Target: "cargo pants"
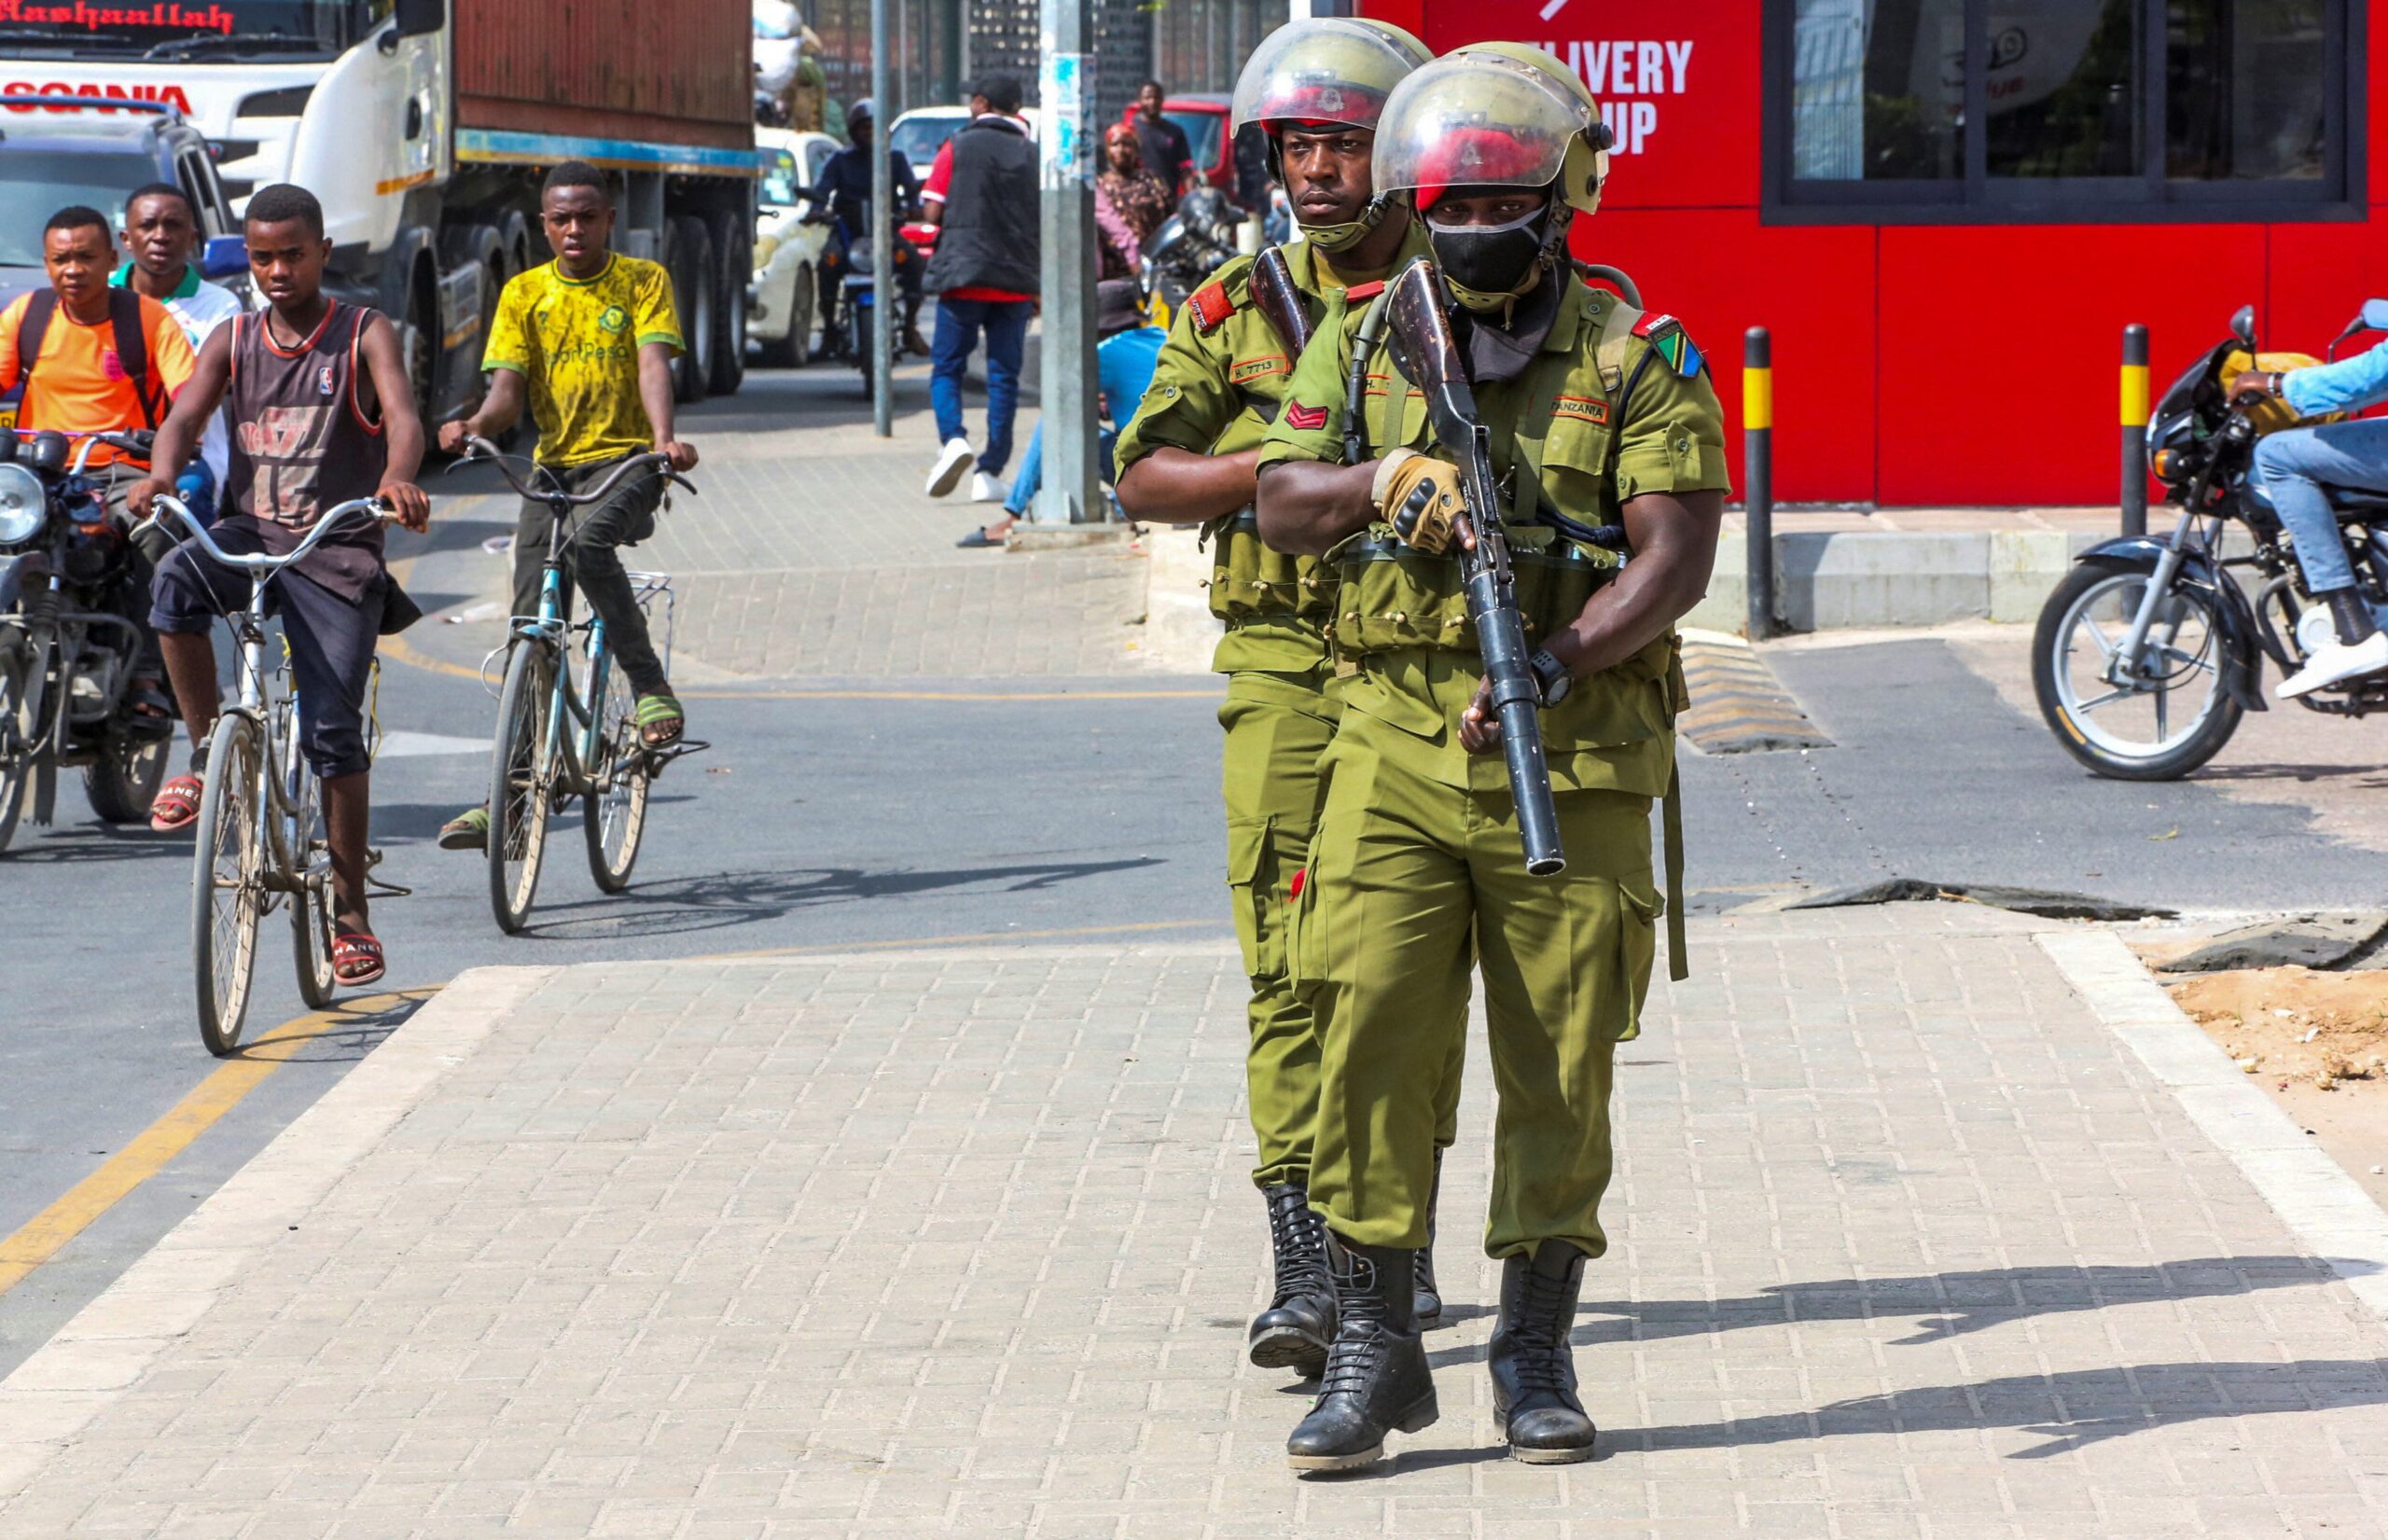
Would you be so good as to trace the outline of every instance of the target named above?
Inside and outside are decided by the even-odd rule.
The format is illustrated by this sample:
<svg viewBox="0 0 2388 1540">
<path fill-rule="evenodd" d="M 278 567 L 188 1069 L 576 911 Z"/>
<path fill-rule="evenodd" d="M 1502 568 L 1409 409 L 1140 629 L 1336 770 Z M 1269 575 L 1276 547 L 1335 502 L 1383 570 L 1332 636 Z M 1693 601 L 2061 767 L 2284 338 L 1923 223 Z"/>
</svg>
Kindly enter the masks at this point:
<svg viewBox="0 0 2388 1540">
<path fill-rule="evenodd" d="M 1611 790 L 1562 790 L 1554 796 L 1568 867 L 1556 880 L 1526 873 L 1509 795 L 1451 785 L 1421 772 L 1398 728 L 1351 711 L 1325 759 L 1326 793 L 1299 913 L 1303 969 L 1322 1021 L 1319 1111 L 1309 1196 L 1337 1235 L 1360 1244 L 1409 1248 L 1423 1245 L 1433 1150 L 1439 1134 L 1438 1078 L 1464 1034 L 1473 951 L 1481 961 L 1497 1105 L 1486 1253 L 1496 1258 L 1528 1251 L 1544 1239 L 1563 1239 L 1593 1257 L 1606 1248 L 1597 1212 L 1612 1169 L 1609 1107 L 1615 1043 L 1635 1034 L 1655 954 L 1659 898 L 1651 866 L 1650 798 Z"/>
<path fill-rule="evenodd" d="M 1309 674 L 1252 671 L 1232 672 L 1218 718 L 1224 731 L 1223 792 L 1227 811 L 1228 872 L 1237 932 L 1251 989 L 1246 1067 L 1250 1115 L 1258 1149 L 1255 1185 L 1306 1184 L 1310 1179 L 1319 1101 L 1320 1042 L 1312 1009 L 1291 966 L 1292 881 L 1307 862 L 1322 792 L 1322 759 L 1336 733 L 1341 708 L 1324 670 Z M 1433 1075 L 1434 1143 L 1446 1147 L 1454 1140 L 1464 1052 L 1465 1000 L 1461 998 L 1446 1061 Z"/>
</svg>

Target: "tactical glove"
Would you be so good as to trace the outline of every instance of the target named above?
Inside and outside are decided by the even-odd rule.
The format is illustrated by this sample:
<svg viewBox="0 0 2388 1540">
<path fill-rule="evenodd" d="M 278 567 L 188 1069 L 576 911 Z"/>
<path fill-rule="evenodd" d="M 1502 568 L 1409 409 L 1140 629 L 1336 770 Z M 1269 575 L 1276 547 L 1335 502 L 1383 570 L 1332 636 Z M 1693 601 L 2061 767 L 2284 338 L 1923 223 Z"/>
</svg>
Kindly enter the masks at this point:
<svg viewBox="0 0 2388 1540">
<path fill-rule="evenodd" d="M 1372 482 L 1372 495 L 1382 517 L 1391 523 L 1404 542 L 1427 554 L 1439 554 L 1450 547 L 1454 521 L 1463 510 L 1457 467 L 1407 448 L 1390 451 L 1380 462 Z"/>
</svg>

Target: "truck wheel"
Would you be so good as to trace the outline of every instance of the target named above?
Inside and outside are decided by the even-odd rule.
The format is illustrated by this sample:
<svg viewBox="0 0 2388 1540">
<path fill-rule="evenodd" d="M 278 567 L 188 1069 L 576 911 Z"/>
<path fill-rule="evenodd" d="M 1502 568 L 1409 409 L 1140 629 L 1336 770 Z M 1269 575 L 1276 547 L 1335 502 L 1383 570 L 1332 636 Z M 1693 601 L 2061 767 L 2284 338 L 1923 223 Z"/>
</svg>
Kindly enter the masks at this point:
<svg viewBox="0 0 2388 1540">
<path fill-rule="evenodd" d="M 710 237 L 701 220 L 683 215 L 671 220 L 665 263 L 673 280 L 677 314 L 685 348 L 674 363 L 675 398 L 684 405 L 704 401 L 712 376 L 715 325 L 715 271 Z"/>
<path fill-rule="evenodd" d="M 727 397 L 739 392 L 744 377 L 748 318 L 745 295 L 752 273 L 752 246 L 741 219 L 725 214 L 715 220 L 712 234 L 718 272 L 715 336 L 709 393 Z"/>
</svg>

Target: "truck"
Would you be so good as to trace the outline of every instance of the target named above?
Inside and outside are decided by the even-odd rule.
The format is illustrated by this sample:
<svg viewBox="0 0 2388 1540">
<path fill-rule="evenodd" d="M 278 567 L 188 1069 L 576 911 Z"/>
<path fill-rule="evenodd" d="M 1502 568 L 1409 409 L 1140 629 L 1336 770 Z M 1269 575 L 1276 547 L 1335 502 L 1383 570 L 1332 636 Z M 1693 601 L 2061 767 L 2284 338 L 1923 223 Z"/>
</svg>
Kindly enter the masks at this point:
<svg viewBox="0 0 2388 1540">
<path fill-rule="evenodd" d="M 255 187 L 285 180 L 310 188 L 322 202 L 333 248 L 326 285 L 338 298 L 382 310 L 398 326 L 425 412 L 444 417 L 479 394 L 482 340 L 504 283 L 549 256 L 537 218 L 537 188 L 547 168 L 574 158 L 604 167 L 617 180 L 616 249 L 664 263 L 673 282 L 687 348 L 674 371 L 682 401 L 734 392 L 743 381 L 758 160 L 755 146 L 749 7 L 730 0 L 584 0 L 544 5 L 507 0 L 0 0 L 0 98 L 47 98 L 0 106 L 0 155 L 45 113 L 153 113 L 168 104 L 209 138 L 225 195 L 236 212 Z"/>
</svg>

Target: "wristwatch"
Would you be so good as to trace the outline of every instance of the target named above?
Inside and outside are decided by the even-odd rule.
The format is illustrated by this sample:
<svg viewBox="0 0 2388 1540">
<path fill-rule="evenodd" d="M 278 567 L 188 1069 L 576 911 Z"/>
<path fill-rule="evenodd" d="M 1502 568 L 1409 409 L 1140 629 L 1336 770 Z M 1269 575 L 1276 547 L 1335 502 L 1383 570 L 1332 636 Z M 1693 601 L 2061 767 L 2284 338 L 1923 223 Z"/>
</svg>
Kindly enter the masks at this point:
<svg viewBox="0 0 2388 1540">
<path fill-rule="evenodd" d="M 1572 690 L 1574 678 L 1564 665 L 1546 648 L 1539 648 L 1529 658 L 1529 663 L 1535 674 L 1540 687 L 1541 703 L 1546 709 L 1555 707 L 1563 701 Z"/>
</svg>

